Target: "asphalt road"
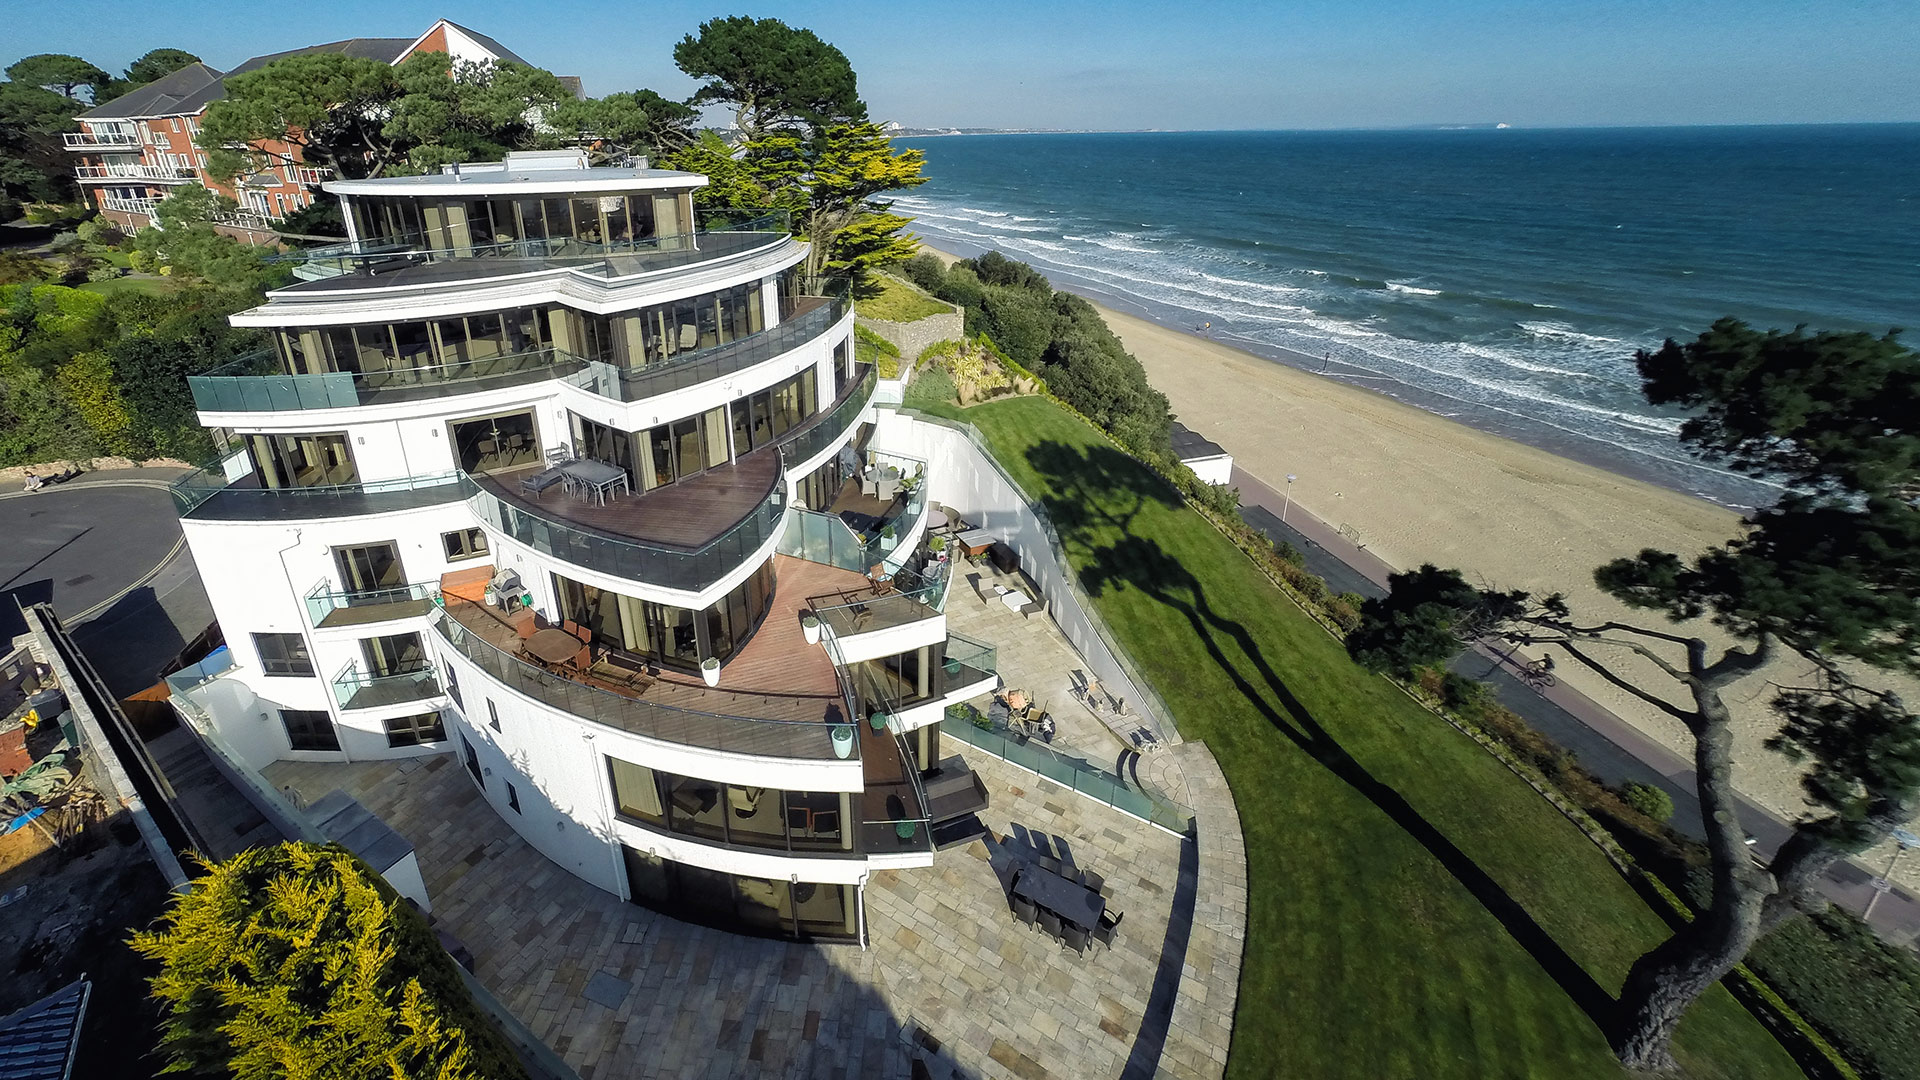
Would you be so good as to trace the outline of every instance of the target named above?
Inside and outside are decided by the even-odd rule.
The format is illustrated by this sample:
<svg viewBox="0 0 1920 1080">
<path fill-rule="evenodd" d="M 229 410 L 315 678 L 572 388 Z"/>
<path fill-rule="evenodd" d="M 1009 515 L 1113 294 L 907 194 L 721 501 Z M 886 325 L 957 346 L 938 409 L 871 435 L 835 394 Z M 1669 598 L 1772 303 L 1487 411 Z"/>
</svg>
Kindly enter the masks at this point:
<svg viewBox="0 0 1920 1080">
<path fill-rule="evenodd" d="M 0 591 L 0 621 L 10 638 L 25 630 L 16 604 L 50 603 L 116 695 L 125 696 L 153 684 L 168 661 L 212 621 L 212 613 L 191 558 L 184 545 L 174 505 L 163 484 L 171 477 L 138 470 L 90 474 L 31 495 L 13 487 L 0 494 Z"/>
</svg>

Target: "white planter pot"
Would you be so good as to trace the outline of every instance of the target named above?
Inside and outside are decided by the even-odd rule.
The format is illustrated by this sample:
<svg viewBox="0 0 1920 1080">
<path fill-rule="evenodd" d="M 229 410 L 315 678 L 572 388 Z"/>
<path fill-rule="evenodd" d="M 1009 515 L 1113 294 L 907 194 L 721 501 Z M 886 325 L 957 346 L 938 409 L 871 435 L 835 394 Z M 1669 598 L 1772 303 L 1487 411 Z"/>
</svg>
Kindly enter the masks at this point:
<svg viewBox="0 0 1920 1080">
<path fill-rule="evenodd" d="M 808 645 L 818 644 L 820 637 L 820 624 L 817 618 L 810 616 L 802 620 L 803 634 Z"/>
<path fill-rule="evenodd" d="M 720 663 L 713 658 L 702 662 L 701 671 L 704 682 L 710 687 L 717 686 L 720 674 Z"/>
<path fill-rule="evenodd" d="M 846 759 L 850 757 L 854 746 L 855 734 L 851 725 L 835 725 L 831 731 L 831 739 L 834 752 L 839 759 Z"/>
</svg>

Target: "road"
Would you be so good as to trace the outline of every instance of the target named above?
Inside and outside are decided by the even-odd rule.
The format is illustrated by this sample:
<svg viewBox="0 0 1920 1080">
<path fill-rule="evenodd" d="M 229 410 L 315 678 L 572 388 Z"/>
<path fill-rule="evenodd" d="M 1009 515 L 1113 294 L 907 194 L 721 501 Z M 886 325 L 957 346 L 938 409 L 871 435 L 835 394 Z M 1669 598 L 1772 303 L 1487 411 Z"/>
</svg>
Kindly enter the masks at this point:
<svg viewBox="0 0 1920 1080">
<path fill-rule="evenodd" d="M 212 611 L 183 540 L 175 508 L 164 484 L 172 475 L 149 469 L 91 473 L 35 493 L 25 493 L 15 484 L 0 492 L 0 533 L 7 541 L 0 553 L 0 619 L 10 637 L 24 631 L 16 603 L 49 602 L 96 667 L 111 692 L 122 697 L 153 684 L 168 661 L 213 620 Z"/>
<path fill-rule="evenodd" d="M 1502 655 L 1478 647 L 1455 661 L 1454 670 L 1489 683 L 1499 701 L 1544 735 L 1575 754 L 1582 765 L 1610 786 L 1633 780 L 1657 785 L 1671 794 L 1675 806 L 1674 827 L 1697 838 L 1703 835 L 1692 761 L 1652 739 L 1578 691 L 1562 683 L 1537 691 L 1516 677 Z M 1272 540 L 1289 542 L 1304 554 L 1306 569 L 1325 578 L 1336 592 L 1357 592 L 1368 597 L 1385 596 L 1387 577 L 1395 569 L 1352 539 L 1287 500 L 1283 494 L 1236 466 L 1230 480 L 1241 492 L 1242 518 Z M 1871 923 L 1887 940 L 1911 946 L 1920 943 L 1920 899 L 1897 885 L 1874 907 Z M 1873 881 L 1884 869 L 1849 860 L 1835 865 L 1821 888 L 1834 903 L 1859 915 L 1873 896 Z M 1760 858 L 1771 858 L 1791 832 L 1791 823 L 1758 804 L 1741 797 L 1741 818 Z"/>
</svg>

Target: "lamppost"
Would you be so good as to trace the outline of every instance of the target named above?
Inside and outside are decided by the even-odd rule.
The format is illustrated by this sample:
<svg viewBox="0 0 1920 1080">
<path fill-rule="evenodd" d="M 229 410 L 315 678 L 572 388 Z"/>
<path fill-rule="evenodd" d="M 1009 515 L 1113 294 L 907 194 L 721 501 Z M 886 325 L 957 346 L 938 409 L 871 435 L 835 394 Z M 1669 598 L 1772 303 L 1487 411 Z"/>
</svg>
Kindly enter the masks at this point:
<svg viewBox="0 0 1920 1080">
<path fill-rule="evenodd" d="M 1868 921 L 1880 898 L 1892 889 L 1892 879 L 1894 871 L 1903 855 L 1909 850 L 1915 847 L 1920 847 L 1920 836 L 1905 829 L 1895 829 L 1892 834 L 1898 845 L 1897 849 L 1884 876 L 1871 883 L 1874 891 L 1862 915 L 1862 921 Z"/>
<path fill-rule="evenodd" d="M 1286 474 L 1287 487 L 1284 492 L 1282 520 L 1283 524 L 1286 523 L 1288 510 L 1290 509 L 1290 495 L 1291 487 L 1297 478 L 1295 474 Z"/>
</svg>

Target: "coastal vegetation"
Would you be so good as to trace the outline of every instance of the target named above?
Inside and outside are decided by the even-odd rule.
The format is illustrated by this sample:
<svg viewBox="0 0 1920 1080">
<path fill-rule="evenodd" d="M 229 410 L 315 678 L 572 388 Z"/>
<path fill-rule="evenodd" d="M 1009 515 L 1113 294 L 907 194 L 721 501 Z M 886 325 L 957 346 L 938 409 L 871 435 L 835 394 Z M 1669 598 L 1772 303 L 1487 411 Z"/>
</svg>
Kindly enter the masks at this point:
<svg viewBox="0 0 1920 1080">
<path fill-rule="evenodd" d="M 1692 919 L 1637 960 L 1606 1026 L 1621 1062 L 1641 1070 L 1671 1068 L 1674 1031 L 1699 996 L 1734 969 L 1764 935 L 1805 913 L 1826 908 L 1817 886 L 1832 864 L 1881 841 L 1920 811 L 1920 719 L 1864 672 L 1920 673 L 1920 506 L 1920 428 L 1915 428 L 1920 356 L 1889 335 L 1759 331 L 1727 318 L 1693 341 L 1640 352 L 1636 358 L 1648 401 L 1690 411 L 1679 438 L 1698 455 L 1784 484 L 1780 500 L 1745 517 L 1740 535 L 1702 553 L 1646 550 L 1593 571 L 1600 590 L 1663 621 L 1582 622 L 1559 594 L 1545 597 L 1470 586 L 1459 572 L 1427 566 L 1394 576 L 1389 597 L 1368 603 L 1347 648 L 1365 666 L 1406 676 L 1445 662 L 1475 639 L 1547 648 L 1681 722 L 1692 736 L 1709 867 L 1707 897 Z M 1779 726 L 1766 745 L 1804 767 L 1803 790 L 1809 809 L 1767 867 L 1750 859 L 1733 785 L 1730 695 L 1752 683 L 1751 693 L 1769 692 Z M 1777 656 L 1792 656 L 1809 675 L 1804 686 L 1775 684 L 1762 671 Z"/>
<path fill-rule="evenodd" d="M 1267 575 L 1155 472 L 1053 400 L 1037 394 L 932 410 L 976 424 L 1003 466 L 1051 515 L 1073 568 L 1108 625 L 1179 720 L 1183 736 L 1206 741 L 1232 787 L 1248 849 L 1248 937 L 1228 1065 L 1229 1076 L 1618 1077 L 1602 1025 L 1635 958 L 1666 934 L 1664 922 L 1564 815 L 1474 742 L 1346 658 L 1340 642 L 1279 592 Z M 1691 1077 L 1799 1077 L 1800 1073 L 1776 1041 L 1725 991 L 1715 988 L 1681 1026 L 1675 1052 Z"/>
<path fill-rule="evenodd" d="M 856 300 L 856 312 L 863 317 L 889 322 L 910 322 L 949 311 L 949 306 L 893 277 L 884 276 L 875 280 L 876 290 L 873 295 Z"/>
<path fill-rule="evenodd" d="M 931 252 L 912 259 L 903 270 L 912 281 L 936 297 L 964 308 L 967 334 L 985 336 L 1019 366 L 1039 377 L 1048 389 L 1137 454 L 1157 460 L 1170 460 L 1171 417 L 1165 396 L 1150 385 L 1138 360 L 1128 353 L 1091 304 L 1072 294 L 1055 291 L 1040 272 L 993 251 L 974 259 L 961 261 L 948 268 Z"/>
<path fill-rule="evenodd" d="M 377 1076 L 433 1078 L 437 1080 L 524 1080 L 526 1074 L 506 1043 L 469 995 L 452 960 L 419 915 L 372 870 L 341 846 L 291 843 L 249 850 L 205 869 L 191 891 L 180 894 L 155 928 L 132 937 L 134 951 L 160 964 L 150 987 L 167 1012 L 161 1042 L 171 1070 L 252 1080 L 282 1077 L 340 1080 Z"/>
</svg>

